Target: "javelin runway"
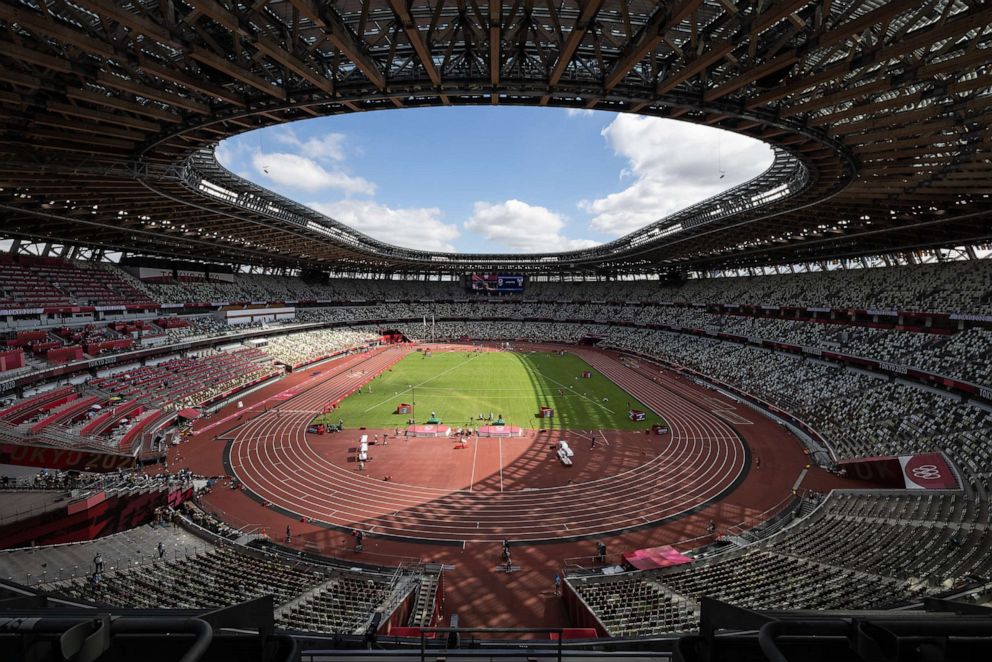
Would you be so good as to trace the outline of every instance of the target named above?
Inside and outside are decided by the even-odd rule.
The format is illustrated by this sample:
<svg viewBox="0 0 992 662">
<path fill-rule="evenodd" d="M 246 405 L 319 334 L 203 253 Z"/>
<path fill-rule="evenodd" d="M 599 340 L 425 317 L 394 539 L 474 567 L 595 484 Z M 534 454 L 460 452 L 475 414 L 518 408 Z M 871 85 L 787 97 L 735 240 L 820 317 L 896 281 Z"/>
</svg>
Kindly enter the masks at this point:
<svg viewBox="0 0 992 662">
<path fill-rule="evenodd" d="M 606 355 L 590 350 L 574 350 L 587 362 L 667 420 L 671 429 L 670 440 L 659 444 L 654 454 L 633 468 L 605 470 L 568 484 L 503 490 L 504 478 L 513 485 L 527 485 L 524 463 L 503 462 L 503 445 L 511 442 L 492 439 L 474 441 L 476 454 L 489 458 L 481 463 L 473 457 L 472 471 L 494 479 L 469 483 L 461 489 L 371 479 L 348 463 L 329 460 L 313 447 L 306 434 L 307 425 L 326 403 L 337 401 L 406 355 L 409 349 L 393 348 L 351 364 L 348 370 L 279 404 L 230 432 L 229 467 L 248 490 L 264 502 L 326 525 L 361 529 L 376 535 L 427 542 L 563 541 L 608 534 L 663 523 L 687 514 L 728 493 L 743 476 L 748 462 L 748 449 L 730 426 L 713 413 L 674 393 Z M 538 436 L 529 442 L 542 447 L 547 443 Z M 410 440 L 410 445 L 437 440 Z M 438 454 L 438 463 L 449 456 Z"/>
</svg>

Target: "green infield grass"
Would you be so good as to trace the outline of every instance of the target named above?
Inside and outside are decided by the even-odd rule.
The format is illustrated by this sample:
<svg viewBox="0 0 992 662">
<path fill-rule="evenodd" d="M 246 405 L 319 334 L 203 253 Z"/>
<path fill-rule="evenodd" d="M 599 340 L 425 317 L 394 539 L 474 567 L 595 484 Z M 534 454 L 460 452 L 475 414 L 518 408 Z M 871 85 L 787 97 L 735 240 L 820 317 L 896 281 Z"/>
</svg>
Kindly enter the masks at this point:
<svg viewBox="0 0 992 662">
<path fill-rule="evenodd" d="M 442 423 L 455 427 L 483 425 L 478 416 L 502 416 L 505 423 L 531 429 L 554 428 L 573 430 L 615 429 L 623 430 L 644 429 L 663 420 L 629 394 L 573 354 L 501 352 L 436 352 L 426 357 L 420 352 L 414 352 L 402 359 L 390 369 L 341 402 L 337 409 L 315 421 L 332 423 L 343 420 L 346 427 L 390 428 L 403 426 L 413 417 L 418 424 L 426 423 L 434 412 Z M 639 422 L 628 420 L 628 407 L 647 412 L 646 420 Z M 401 403 L 414 404 L 413 416 L 395 413 Z M 537 417 L 541 406 L 551 407 L 555 413 L 551 419 Z M 583 378 L 583 371 L 591 372 L 592 378 Z"/>
</svg>

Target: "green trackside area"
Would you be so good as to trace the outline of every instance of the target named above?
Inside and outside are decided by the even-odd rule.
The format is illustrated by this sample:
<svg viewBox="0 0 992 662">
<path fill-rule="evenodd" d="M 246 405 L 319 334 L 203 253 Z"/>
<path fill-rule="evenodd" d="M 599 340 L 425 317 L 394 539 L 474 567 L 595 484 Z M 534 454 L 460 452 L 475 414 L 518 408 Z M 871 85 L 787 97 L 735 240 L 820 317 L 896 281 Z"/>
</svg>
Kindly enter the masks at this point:
<svg viewBox="0 0 992 662">
<path fill-rule="evenodd" d="M 478 416 L 502 415 L 506 424 L 532 429 L 592 430 L 597 429 L 642 430 L 664 421 L 606 377 L 572 354 L 500 352 L 437 352 L 425 357 L 422 352 L 414 352 L 402 359 L 380 377 L 376 377 L 359 392 L 349 396 L 331 413 L 317 418 L 315 423 L 344 421 L 345 427 L 392 428 L 405 426 L 410 418 L 423 425 L 434 411 L 442 423 L 455 427 L 483 425 Z M 646 412 L 646 419 L 637 423 L 628 418 L 628 407 Z M 395 413 L 401 403 L 414 404 L 414 416 Z M 541 405 L 554 409 L 553 418 L 538 418 Z M 584 371 L 591 372 L 591 378 L 583 378 Z"/>
</svg>

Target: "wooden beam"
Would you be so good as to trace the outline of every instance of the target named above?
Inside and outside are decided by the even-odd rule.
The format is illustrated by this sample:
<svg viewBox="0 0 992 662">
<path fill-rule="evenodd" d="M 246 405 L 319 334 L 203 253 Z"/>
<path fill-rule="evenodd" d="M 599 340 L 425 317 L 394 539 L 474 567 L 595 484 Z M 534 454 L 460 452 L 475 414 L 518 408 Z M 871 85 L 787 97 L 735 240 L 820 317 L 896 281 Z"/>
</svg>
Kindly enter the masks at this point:
<svg viewBox="0 0 992 662">
<path fill-rule="evenodd" d="M 144 55 L 139 55 L 139 67 L 148 74 L 185 87 L 190 90 L 200 93 L 215 99 L 219 99 L 240 106 L 244 106 L 246 102 L 242 96 L 229 91 L 224 87 L 210 83 L 202 76 L 193 76 L 183 71 L 175 70 L 164 65 Z"/>
<path fill-rule="evenodd" d="M 595 18 L 602 4 L 602 0 L 587 0 L 583 5 L 579 16 L 561 47 L 558 58 L 549 78 L 549 86 L 553 87 L 557 85 L 583 39 L 589 27 Z"/>
<path fill-rule="evenodd" d="M 723 97 L 745 86 L 758 79 L 787 67 L 791 66 L 799 60 L 798 54 L 794 50 L 778 56 L 746 71 L 742 72 L 735 78 L 717 87 L 704 91 L 704 101 L 709 102 Z"/>
<path fill-rule="evenodd" d="M 10 22 L 15 22 L 22 27 L 38 34 L 45 35 L 74 46 L 90 53 L 106 58 L 112 58 L 117 54 L 113 47 L 103 41 L 92 38 L 64 25 L 58 24 L 36 12 L 9 5 L 5 3 L 0 3 L 0 19 Z"/>
<path fill-rule="evenodd" d="M 263 78 L 204 48 L 194 48 L 189 50 L 189 56 L 202 64 L 206 65 L 226 75 L 249 85 L 262 92 L 282 101 L 286 100 L 287 94 L 285 90 L 274 85 Z"/>
<path fill-rule="evenodd" d="M 380 90 L 384 90 L 386 86 L 386 80 L 383 74 L 359 42 L 360 35 L 356 37 L 330 5 L 325 3 L 318 7 L 313 0 L 289 0 L 291 4 L 316 25 L 324 29 L 328 38 L 366 77 L 376 87 Z"/>
<path fill-rule="evenodd" d="M 751 31 L 752 39 L 759 34 L 783 18 L 784 18 L 806 5 L 809 4 L 810 0 L 784 0 L 781 1 L 769 3 L 769 7 L 763 12 L 756 17 Z"/>
<path fill-rule="evenodd" d="M 46 105 L 51 112 L 113 125 L 127 126 L 147 132 L 156 132 L 162 129 L 160 124 L 119 114 L 105 112 L 50 100 Z"/>
<path fill-rule="evenodd" d="M 407 0 L 389 0 L 394 13 L 402 25 L 409 42 L 417 54 L 421 64 L 433 84 L 437 86 L 441 84 L 441 79 L 433 60 L 431 52 L 426 42 L 426 38 L 420 30 L 415 20 L 408 10 Z"/>
<path fill-rule="evenodd" d="M 72 69 L 71 64 L 66 59 L 48 55 L 26 47 L 13 43 L 7 41 L 3 41 L 1 47 L 4 55 L 54 71 L 62 73 L 71 73 Z"/>
<path fill-rule="evenodd" d="M 105 94 L 83 89 L 69 88 L 64 92 L 67 98 L 83 101 L 97 105 L 133 113 L 172 123 L 178 123 L 183 120 L 178 114 L 172 113 L 150 105 L 146 105 Z"/>
<path fill-rule="evenodd" d="M 618 84 L 629 72 L 639 62 L 661 42 L 668 30 L 676 26 L 698 8 L 703 0 L 680 0 L 670 8 L 665 5 L 660 5 L 648 22 L 622 52 L 617 62 L 605 78 L 604 84 L 605 90 L 610 90 Z"/>
<path fill-rule="evenodd" d="M 323 91 L 331 95 L 334 95 L 334 88 L 331 80 L 314 72 L 303 62 L 278 44 L 263 36 L 259 36 L 254 44 L 261 52 Z"/>
<path fill-rule="evenodd" d="M 239 17 L 222 6 L 213 0 L 188 0 L 189 4 L 202 13 L 221 25 L 234 35 L 238 35 L 244 37 L 252 36 L 252 33 L 242 25 Z"/>
<path fill-rule="evenodd" d="M 682 68 L 659 82 L 656 93 L 660 96 L 667 93 L 683 82 L 700 73 L 722 59 L 735 48 L 735 44 L 728 41 L 720 41 L 710 45 L 710 48 L 687 64 Z"/>
<path fill-rule="evenodd" d="M 176 94 L 155 89 L 146 84 L 124 78 L 101 70 L 97 75 L 96 80 L 102 85 L 127 92 L 141 97 L 154 100 L 172 106 L 181 108 L 202 114 L 208 114 L 210 110 L 209 106 L 192 99 Z"/>
<path fill-rule="evenodd" d="M 501 22 L 502 16 L 502 0 L 489 0 L 489 36 L 490 82 L 494 87 L 499 85 L 501 69 L 501 52 L 502 30 Z M 498 96 L 494 94 L 490 102 L 495 105 L 498 100 Z"/>
<path fill-rule="evenodd" d="M 175 39 L 168 29 L 160 25 L 150 18 L 127 10 L 120 7 L 110 0 L 86 0 L 85 7 L 101 15 L 109 18 L 132 31 L 143 35 L 176 49 L 182 49 L 183 45 L 179 40 Z"/>
</svg>

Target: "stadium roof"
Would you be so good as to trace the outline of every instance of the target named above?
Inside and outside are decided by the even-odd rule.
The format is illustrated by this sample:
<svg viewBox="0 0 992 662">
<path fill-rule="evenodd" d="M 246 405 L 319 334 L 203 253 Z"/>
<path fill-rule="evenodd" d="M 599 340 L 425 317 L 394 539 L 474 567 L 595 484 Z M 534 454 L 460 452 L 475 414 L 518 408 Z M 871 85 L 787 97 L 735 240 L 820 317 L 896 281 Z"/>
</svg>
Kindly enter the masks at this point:
<svg viewBox="0 0 992 662">
<path fill-rule="evenodd" d="M 0 0 L 0 212 L 5 236 L 260 265 L 389 270 L 651 271 L 789 262 L 980 242 L 992 238 L 990 152 L 992 8 L 987 1 L 750 0 L 514 0 L 258 0 Z M 243 131 L 309 117 L 386 109 L 467 104 L 544 105 L 638 113 L 711 125 L 761 139 L 777 150 L 774 165 L 757 179 L 605 245 L 575 252 L 524 255 L 438 254 L 400 248 L 376 240 L 225 171 L 212 156 L 217 141 Z"/>
</svg>

